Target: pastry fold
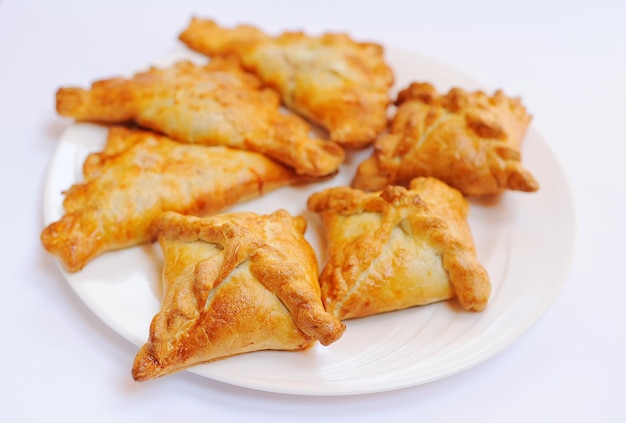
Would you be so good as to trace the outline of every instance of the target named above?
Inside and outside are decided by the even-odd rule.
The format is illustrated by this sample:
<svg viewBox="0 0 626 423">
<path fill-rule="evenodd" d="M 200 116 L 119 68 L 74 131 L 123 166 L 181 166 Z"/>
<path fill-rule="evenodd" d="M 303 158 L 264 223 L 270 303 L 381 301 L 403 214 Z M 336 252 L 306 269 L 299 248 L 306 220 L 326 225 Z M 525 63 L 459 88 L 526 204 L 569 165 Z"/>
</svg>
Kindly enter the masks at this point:
<svg viewBox="0 0 626 423">
<path fill-rule="evenodd" d="M 389 186 L 381 191 L 368 193 L 348 187 L 335 187 L 312 195 L 308 201 L 308 208 L 320 215 L 327 234 L 327 259 L 320 277 L 322 299 L 327 311 L 340 319 L 356 318 L 456 298 L 464 309 L 478 311 L 486 307 L 491 289 L 488 273 L 477 259 L 473 240 L 467 220 L 468 203 L 459 191 L 434 178 L 416 178 L 409 189 L 398 186 Z"/>
<path fill-rule="evenodd" d="M 293 170 L 257 153 L 223 147 L 211 147 L 180 143 L 154 133 L 120 127 L 111 127 L 103 152 L 88 155 L 83 167 L 84 181 L 73 185 L 65 193 L 63 204 L 65 212 L 61 219 L 48 225 L 41 234 L 41 241 L 46 250 L 59 258 L 66 269 L 72 272 L 80 270 L 93 258 L 107 251 L 125 248 L 154 240 L 149 229 L 153 219 L 164 211 L 177 211 L 182 213 L 199 215 L 217 212 L 237 203 L 254 198 L 282 186 L 302 180 Z"/>
<path fill-rule="evenodd" d="M 399 93 L 396 103 L 398 107 L 389 132 L 378 137 L 372 156 L 360 164 L 352 184 L 354 188 L 370 191 L 382 190 L 386 185 L 404 185 L 417 176 L 430 176 L 438 178 L 468 196 L 478 196 L 498 194 L 506 190 L 533 192 L 539 189 L 538 181 L 522 166 L 520 148 L 531 118 L 519 100 L 507 97 L 502 91 L 498 91 L 491 97 L 480 91 L 470 93 L 458 88 L 453 88 L 445 95 L 439 95 L 431 84 L 423 83 L 413 83 Z"/>
<path fill-rule="evenodd" d="M 256 77 L 242 70 L 235 59 L 219 58 L 202 67 L 183 61 L 165 69 L 152 68 L 129 79 L 117 78 L 97 81 L 88 89 L 65 87 L 58 90 L 56 96 L 56 107 L 60 115 L 82 121 L 113 123 L 133 122 L 143 127 L 159 132 L 179 141 L 207 145 L 219 145 L 258 152 L 295 169 L 296 173 L 317 177 L 335 173 L 345 158 L 344 150 L 335 143 L 312 137 L 310 125 L 297 115 L 283 112 L 280 108 L 280 98 L 274 90 L 263 88 Z"/>
<path fill-rule="evenodd" d="M 232 28 L 221 27 L 214 21 L 194 18 L 179 37 L 191 49 L 211 57 L 234 55 L 240 59 L 244 67 L 280 93 L 283 102 L 287 107 L 327 130 L 332 140 L 347 148 L 360 148 L 371 144 L 379 133 L 385 129 L 387 124 L 387 108 L 390 103 L 389 91 L 394 81 L 393 72 L 384 59 L 384 50 L 379 44 L 353 41 L 348 35 L 328 33 L 317 37 L 309 36 L 301 32 L 286 32 L 274 38 L 252 26 L 242 25 Z"/>
<path fill-rule="evenodd" d="M 151 323 L 148 341 L 137 354 L 132 371 L 133 379 L 141 381 L 159 377 L 196 365 L 239 354 L 263 350 L 300 350 L 311 347 L 317 340 L 325 346 L 339 339 L 345 330 L 345 325 L 325 311 L 320 298 L 317 257 L 304 237 L 307 222 L 301 217 L 293 217 L 283 209 L 267 215 L 242 212 L 199 218 L 171 212 L 162 214 L 155 222 L 153 228 L 163 252 L 163 273 L 164 295 L 161 308 Z"/>
</svg>

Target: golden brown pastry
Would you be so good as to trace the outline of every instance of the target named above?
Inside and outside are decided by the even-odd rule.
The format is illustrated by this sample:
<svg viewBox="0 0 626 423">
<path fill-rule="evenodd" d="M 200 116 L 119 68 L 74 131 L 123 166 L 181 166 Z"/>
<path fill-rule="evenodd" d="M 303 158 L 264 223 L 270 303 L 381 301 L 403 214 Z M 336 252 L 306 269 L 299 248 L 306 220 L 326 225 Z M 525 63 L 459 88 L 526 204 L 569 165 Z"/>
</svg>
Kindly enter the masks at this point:
<svg viewBox="0 0 626 423">
<path fill-rule="evenodd" d="M 383 191 L 368 193 L 347 187 L 332 188 L 313 195 L 308 200 L 308 208 L 320 215 L 327 233 L 328 246 L 327 261 L 320 277 L 322 299 L 328 312 L 341 319 L 354 318 L 446 300 L 455 297 L 464 309 L 478 311 L 485 309 L 490 293 L 490 282 L 486 270 L 478 263 L 472 236 L 467 221 L 468 203 L 459 191 L 434 178 L 418 178 L 412 182 L 410 190 L 399 186 L 388 186 Z"/>
<path fill-rule="evenodd" d="M 531 119 L 519 100 L 506 97 L 502 91 L 498 91 L 491 97 L 482 92 L 469 93 L 459 88 L 452 89 L 445 95 L 438 95 L 431 84 L 412 83 L 409 87 L 400 92 L 396 103 L 398 108 L 389 133 L 383 135 L 376 141 L 373 155 L 360 164 L 352 184 L 354 188 L 370 191 L 380 190 L 389 184 L 403 185 L 418 176 L 430 176 L 438 178 L 469 196 L 477 196 L 497 194 L 507 189 L 530 192 L 538 190 L 539 186 L 535 179 L 521 164 L 520 145 Z"/>
<path fill-rule="evenodd" d="M 88 91 L 80 88 L 60 88 L 56 94 L 57 110 L 60 115 L 83 121 L 114 123 L 134 122 L 142 126 L 162 133 L 179 141 L 209 145 L 220 145 L 259 152 L 295 169 L 297 173 L 318 177 L 334 173 L 343 161 L 345 155 L 343 149 L 334 143 L 311 137 L 309 124 L 297 115 L 284 113 L 280 109 L 280 100 L 278 94 L 270 89 L 260 87 L 260 80 L 241 69 L 237 61 L 221 58 L 201 67 L 188 62 L 180 62 L 169 68 L 161 69 L 153 68 L 130 79 L 116 78 L 95 82 Z"/>
<path fill-rule="evenodd" d="M 213 21 L 194 18 L 179 38 L 190 48 L 211 57 L 222 55 L 236 55 L 242 62 L 244 67 L 257 75 L 268 85 L 280 92 L 283 104 L 329 131 L 331 139 L 345 147 L 358 148 L 371 144 L 377 135 L 387 127 L 387 108 L 390 103 L 389 90 L 394 80 L 392 71 L 385 61 L 383 48 L 377 44 L 353 41 L 347 34 L 325 34 L 319 37 L 312 37 L 300 32 L 286 32 L 274 38 L 251 26 L 243 25 L 231 29 L 221 27 Z"/>
<path fill-rule="evenodd" d="M 150 224 L 162 211 L 176 211 L 189 214 L 205 214 L 219 211 L 229 206 L 261 195 L 274 189 L 302 179 L 289 168 L 273 161 L 261 154 L 224 147 L 211 147 L 180 143 L 150 132 L 114 127 L 110 129 L 104 151 L 88 156 L 83 166 L 84 182 L 74 184 L 65 194 L 64 204 L 65 213 L 59 221 L 50 224 L 41 234 L 41 240 L 46 250 L 59 258 L 67 270 L 74 272 L 83 268 L 88 261 L 104 252 L 123 248 L 151 241 Z"/>
<path fill-rule="evenodd" d="M 163 279 L 165 293 L 159 313 L 153 318 L 147 343 L 138 352 L 132 370 L 133 379 L 141 381 L 167 375 L 194 365 L 248 352 L 263 350 L 300 350 L 310 347 L 318 339 L 324 346 L 334 342 L 344 333 L 345 325 L 324 310 L 320 297 L 317 258 L 313 249 L 303 237 L 307 222 L 301 217 L 293 218 L 287 211 L 280 210 L 269 215 L 260 215 L 245 212 L 219 215 L 201 219 L 171 212 L 162 214 L 155 222 L 154 230 L 158 235 L 164 258 Z"/>
</svg>

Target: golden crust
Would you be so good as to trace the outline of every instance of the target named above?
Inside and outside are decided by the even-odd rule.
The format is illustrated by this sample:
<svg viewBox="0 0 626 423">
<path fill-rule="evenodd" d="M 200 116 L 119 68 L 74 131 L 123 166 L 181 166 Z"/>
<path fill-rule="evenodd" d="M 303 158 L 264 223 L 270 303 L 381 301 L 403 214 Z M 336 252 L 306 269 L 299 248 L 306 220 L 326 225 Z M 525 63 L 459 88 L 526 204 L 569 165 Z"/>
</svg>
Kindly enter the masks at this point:
<svg viewBox="0 0 626 423">
<path fill-rule="evenodd" d="M 319 37 L 312 37 L 300 32 L 287 32 L 275 37 L 270 37 L 255 27 L 243 25 L 230 29 L 221 27 L 213 21 L 194 18 L 179 38 L 190 48 L 208 56 L 235 55 L 241 60 L 244 67 L 259 76 L 264 83 L 277 90 L 286 106 L 327 130 L 331 139 L 348 148 L 360 148 L 371 144 L 379 133 L 385 129 L 387 124 L 387 108 L 390 103 L 389 92 L 394 80 L 393 72 L 385 61 L 383 48 L 379 44 L 353 41 L 347 34 L 325 34 Z"/>
<path fill-rule="evenodd" d="M 538 190 L 539 186 L 533 177 L 521 164 L 520 145 L 531 119 L 519 99 L 507 98 L 501 90 L 490 97 L 481 91 L 470 93 L 458 88 L 451 89 L 446 95 L 438 95 L 431 84 L 413 83 L 399 93 L 397 102 L 398 108 L 389 132 L 383 135 L 376 141 L 373 155 L 360 164 L 352 184 L 354 188 L 370 191 L 380 190 L 389 184 L 403 185 L 418 176 L 430 176 L 438 178 L 469 196 L 477 196 L 497 194 L 507 189 L 531 192 Z"/>
<path fill-rule="evenodd" d="M 260 87 L 260 81 L 252 75 L 243 71 L 235 59 L 220 58 L 203 67 L 197 66 L 189 62 L 180 62 L 170 68 L 162 69 L 153 68 L 130 79 L 116 78 L 95 82 L 88 91 L 80 88 L 60 88 L 56 95 L 57 112 L 61 115 L 83 121 L 114 123 L 132 122 L 167 135 L 179 141 L 209 145 L 221 145 L 258 152 L 294 168 L 297 173 L 318 177 L 333 174 L 343 162 L 345 154 L 342 148 L 334 143 L 311 137 L 309 124 L 296 115 L 281 113 L 279 95 L 272 90 Z"/>
<path fill-rule="evenodd" d="M 327 311 L 341 319 L 360 317 L 445 300 L 456 297 L 464 309 L 479 311 L 486 307 L 491 288 L 487 272 L 478 262 L 470 230 L 467 222 L 468 204 L 460 192 L 433 178 L 418 178 L 412 184 L 410 190 L 399 186 L 388 186 L 383 191 L 368 193 L 347 187 L 332 188 L 313 195 L 308 200 L 308 208 L 320 215 L 327 232 L 328 247 L 327 262 L 320 276 L 322 299 Z"/>
<path fill-rule="evenodd" d="M 325 346 L 335 341 L 344 333 L 345 325 L 325 311 L 320 298 L 317 257 L 303 235 L 307 222 L 301 217 L 294 218 L 286 211 L 280 210 L 269 215 L 259 215 L 252 213 L 232 213 L 203 218 L 186 216 L 171 212 L 162 214 L 154 223 L 153 230 L 157 233 L 164 257 L 163 280 L 165 291 L 161 309 L 152 322 L 148 341 L 137 354 L 132 371 L 133 378 L 140 381 L 163 376 L 194 365 L 248 352 L 271 349 L 278 350 L 299 350 L 310 347 L 317 339 Z"/>
<path fill-rule="evenodd" d="M 149 229 L 152 220 L 163 211 L 176 211 L 189 214 L 201 214 L 214 213 L 239 202 L 254 198 L 279 187 L 302 179 L 290 169 L 271 160 L 261 154 L 222 147 L 210 147 L 180 143 L 149 132 L 113 126 L 110 130 L 104 151 L 88 156 L 83 166 L 84 182 L 73 185 L 65 194 L 64 205 L 65 213 L 61 219 L 48 225 L 41 234 L 41 241 L 46 250 L 59 258 L 68 271 L 79 271 L 93 258 L 107 251 L 123 248 L 151 241 Z"/>
</svg>

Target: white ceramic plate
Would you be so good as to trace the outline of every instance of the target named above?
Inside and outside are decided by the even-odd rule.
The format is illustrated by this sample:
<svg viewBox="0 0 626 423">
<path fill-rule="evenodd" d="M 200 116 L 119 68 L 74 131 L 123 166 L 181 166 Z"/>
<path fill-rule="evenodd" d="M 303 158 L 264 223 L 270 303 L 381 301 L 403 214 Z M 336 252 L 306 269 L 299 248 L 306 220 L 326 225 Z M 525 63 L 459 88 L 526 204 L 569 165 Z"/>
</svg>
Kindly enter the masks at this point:
<svg viewBox="0 0 626 423">
<path fill-rule="evenodd" d="M 490 274 L 494 291 L 488 308 L 482 313 L 463 312 L 451 301 L 346 322 L 347 329 L 342 339 L 327 347 L 318 345 L 304 352 L 256 352 L 194 367 L 190 371 L 217 380 L 244 387 L 273 392 L 312 395 L 341 395 L 385 391 L 421 384 L 448 376 L 477 365 L 507 347 L 533 324 L 550 307 L 565 283 L 574 241 L 574 223 L 573 206 L 566 180 L 555 157 L 537 131 L 531 128 L 524 142 L 523 161 L 541 184 L 540 191 L 532 194 L 508 192 L 490 201 L 473 201 L 469 221 L 475 237 L 479 258 Z M 65 275 L 69 284 L 92 311 L 113 329 L 138 347 L 147 339 L 149 325 L 160 304 L 160 253 L 154 244 L 103 255 L 92 261 L 81 272 Z M 44 202 L 46 224 L 62 216 L 62 191 L 81 180 L 81 166 L 87 154 L 102 147 L 107 133 L 102 127 L 86 124 L 78 124 L 69 128 L 62 138 L 50 167 Z M 281 206 L 295 215 L 303 213 L 310 223 L 306 236 L 323 260 L 323 237 L 321 225 L 316 216 L 306 211 L 306 200 L 310 194 L 334 185 L 349 185 L 357 164 L 371 152 L 367 150 L 350 156 L 339 174 L 330 181 L 301 188 L 283 188 L 264 197 L 238 206 L 233 209 L 268 213 Z M 478 85 L 460 73 L 410 53 L 392 50 L 386 53 L 396 73 L 396 87 L 404 87 L 412 80 L 429 81 L 442 91 L 454 86 L 477 90 Z M 180 58 L 199 59 L 182 50 L 161 63 Z"/>
</svg>

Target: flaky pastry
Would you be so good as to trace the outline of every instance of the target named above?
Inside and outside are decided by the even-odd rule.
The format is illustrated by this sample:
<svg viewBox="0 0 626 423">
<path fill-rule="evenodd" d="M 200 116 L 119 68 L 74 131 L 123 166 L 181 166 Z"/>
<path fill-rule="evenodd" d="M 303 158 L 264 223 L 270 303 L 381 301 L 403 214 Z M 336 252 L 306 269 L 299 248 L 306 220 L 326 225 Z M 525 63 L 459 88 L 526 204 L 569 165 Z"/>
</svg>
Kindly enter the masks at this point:
<svg viewBox="0 0 626 423">
<path fill-rule="evenodd" d="M 520 145 L 531 119 L 519 99 L 508 98 L 501 90 L 490 97 L 481 91 L 470 93 L 455 87 L 445 95 L 438 95 L 432 85 L 425 83 L 413 83 L 400 92 L 396 103 L 398 108 L 388 134 L 383 134 L 376 141 L 373 155 L 360 164 L 352 184 L 354 188 L 370 191 L 379 190 L 390 184 L 406 184 L 416 176 L 430 176 L 438 178 L 469 196 L 477 196 L 498 194 L 507 189 L 530 192 L 538 190 L 539 186 L 535 179 L 521 164 Z"/>
<path fill-rule="evenodd" d="M 320 277 L 322 299 L 327 311 L 340 319 L 356 318 L 445 300 L 456 297 L 463 309 L 481 311 L 486 307 L 491 288 L 487 272 L 477 260 L 473 239 L 467 221 L 468 203 L 459 191 L 434 178 L 418 178 L 413 181 L 409 190 L 399 186 L 389 186 L 381 191 L 368 193 L 347 187 L 335 187 L 312 195 L 308 201 L 308 208 L 320 215 L 327 234 L 327 260 Z"/>
<path fill-rule="evenodd" d="M 301 350 L 309 347 L 319 340 L 324 346 L 334 342 L 344 333 L 345 325 L 325 311 L 320 297 L 317 256 L 303 236 L 307 222 L 301 217 L 293 217 L 286 211 L 280 210 L 268 215 L 241 212 L 198 218 L 171 212 L 162 214 L 155 222 L 153 229 L 157 234 L 164 258 L 163 272 L 164 296 L 160 310 L 152 320 L 148 341 L 137 354 L 132 371 L 134 379 L 140 381 L 160 377 L 196 365 L 239 354 L 263 350 Z"/>
<path fill-rule="evenodd" d="M 345 147 L 358 148 L 371 144 L 377 135 L 387 127 L 387 108 L 390 103 L 389 90 L 394 80 L 392 70 L 385 61 L 383 48 L 378 44 L 353 41 L 347 34 L 327 34 L 317 37 L 309 36 L 301 32 L 286 32 L 276 37 L 271 37 L 255 27 L 242 25 L 230 29 L 221 27 L 213 21 L 194 18 L 179 38 L 190 48 L 211 57 L 222 55 L 236 55 L 242 62 L 244 67 L 257 75 L 268 85 L 280 92 L 282 100 L 286 106 L 327 130 L 331 139 Z"/>
<path fill-rule="evenodd" d="M 235 59 L 220 58 L 212 61 L 207 66 L 198 66 L 185 61 L 165 69 L 152 68 L 129 79 L 115 78 L 96 82 L 87 90 L 80 88 L 60 88 L 56 95 L 56 106 L 59 114 L 76 120 L 112 123 L 134 122 L 140 126 L 160 132 L 179 141 L 209 145 L 221 145 L 258 152 L 294 168 L 297 173 L 316 177 L 334 174 L 343 161 L 345 154 L 342 148 L 335 143 L 311 137 L 309 124 L 299 116 L 281 111 L 279 95 L 274 91 L 260 86 L 260 81 L 253 75 L 243 71 Z"/>
<path fill-rule="evenodd" d="M 74 185 L 66 192 L 63 204 L 65 212 L 61 219 L 48 225 L 41 234 L 41 240 L 46 250 L 59 258 L 67 270 L 74 272 L 83 268 L 88 261 L 104 252 L 123 248 L 151 241 L 150 227 L 152 220 L 164 211 L 176 211 L 189 214 L 204 214 L 216 212 L 234 204 L 257 197 L 274 189 L 304 179 L 285 166 L 281 165 L 261 154 L 224 147 L 211 147 L 180 143 L 150 132 L 113 127 L 109 133 L 104 151 L 88 155 L 83 167 L 84 181 Z"/>
</svg>

